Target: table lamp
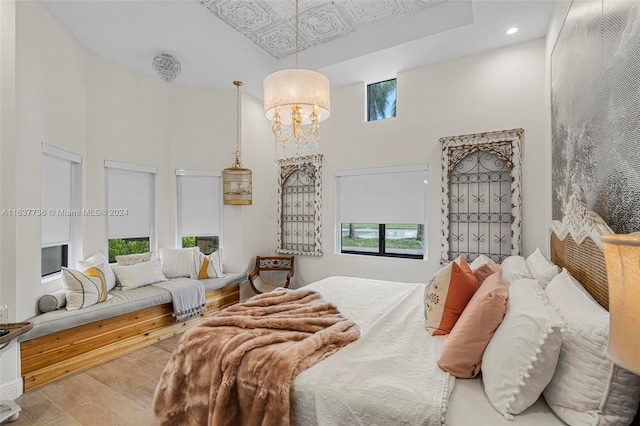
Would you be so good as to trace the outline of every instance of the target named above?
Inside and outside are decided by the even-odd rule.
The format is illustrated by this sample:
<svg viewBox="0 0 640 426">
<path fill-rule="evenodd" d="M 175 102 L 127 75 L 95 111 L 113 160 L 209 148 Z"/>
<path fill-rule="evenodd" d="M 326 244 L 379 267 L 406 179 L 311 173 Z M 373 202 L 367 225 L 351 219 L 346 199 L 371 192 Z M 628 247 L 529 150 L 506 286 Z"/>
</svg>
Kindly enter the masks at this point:
<svg viewBox="0 0 640 426">
<path fill-rule="evenodd" d="M 617 234 L 613 235 L 603 236 L 605 259 L 608 277 L 609 293 L 610 328 L 607 355 L 614 363 L 631 372 L 640 375 L 640 234 Z"/>
</svg>

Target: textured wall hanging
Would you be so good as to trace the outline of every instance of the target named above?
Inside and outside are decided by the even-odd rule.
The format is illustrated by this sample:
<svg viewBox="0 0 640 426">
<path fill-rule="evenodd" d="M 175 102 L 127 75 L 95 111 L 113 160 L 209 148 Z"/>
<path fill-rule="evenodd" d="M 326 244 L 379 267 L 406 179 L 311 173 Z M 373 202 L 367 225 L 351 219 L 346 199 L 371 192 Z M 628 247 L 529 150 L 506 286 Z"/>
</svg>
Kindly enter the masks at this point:
<svg viewBox="0 0 640 426">
<path fill-rule="evenodd" d="M 640 70 L 640 3 L 636 1 L 587 0 L 572 2 L 551 55 L 552 127 L 552 218 L 561 221 L 573 192 L 583 193 L 587 203 L 587 209 L 595 211 L 617 233 L 640 231 L 640 150 L 638 146 L 640 139 Z"/>
<path fill-rule="evenodd" d="M 522 129 L 510 130 L 441 138 L 442 156 L 442 207 L 441 264 L 462 255 L 470 262 L 483 253 L 497 262 L 501 262 L 508 255 L 521 254 L 521 143 Z"/>
<path fill-rule="evenodd" d="M 278 187 L 278 244 L 277 253 L 293 255 L 309 255 L 322 256 L 321 235 L 321 199 L 322 191 L 321 170 L 322 154 L 303 157 L 278 160 L 279 174 Z"/>
</svg>

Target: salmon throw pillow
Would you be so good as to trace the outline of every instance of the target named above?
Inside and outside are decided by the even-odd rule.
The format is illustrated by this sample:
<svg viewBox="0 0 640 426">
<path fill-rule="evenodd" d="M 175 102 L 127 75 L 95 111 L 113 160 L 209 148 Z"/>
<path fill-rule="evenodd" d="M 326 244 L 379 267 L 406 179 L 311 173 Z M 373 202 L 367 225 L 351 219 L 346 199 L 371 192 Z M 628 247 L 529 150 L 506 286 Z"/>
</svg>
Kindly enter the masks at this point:
<svg viewBox="0 0 640 426">
<path fill-rule="evenodd" d="M 503 320 L 507 308 L 508 286 L 499 273 L 495 273 L 487 278 L 470 300 L 453 329 L 443 344 L 441 350 L 441 356 L 438 363 L 440 368 L 459 378 L 473 378 L 480 372 L 481 363 L 484 352 L 495 331 Z"/>
<path fill-rule="evenodd" d="M 445 335 L 450 333 L 467 304 L 478 288 L 477 279 L 464 258 L 460 256 L 437 272 L 426 287 L 424 295 L 426 322 L 425 327 L 431 335 Z"/>
</svg>

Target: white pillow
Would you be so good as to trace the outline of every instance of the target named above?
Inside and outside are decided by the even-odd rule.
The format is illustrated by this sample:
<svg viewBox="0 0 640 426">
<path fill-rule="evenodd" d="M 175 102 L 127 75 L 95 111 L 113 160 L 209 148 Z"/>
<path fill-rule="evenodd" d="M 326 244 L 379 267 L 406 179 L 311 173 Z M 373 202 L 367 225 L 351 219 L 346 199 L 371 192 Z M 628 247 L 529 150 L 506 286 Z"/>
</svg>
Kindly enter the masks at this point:
<svg viewBox="0 0 640 426">
<path fill-rule="evenodd" d="M 512 255 L 503 260 L 500 266 L 502 276 L 505 281 L 510 284 L 517 280 L 526 278 L 531 279 L 532 277 L 530 272 L 526 264 L 524 257 L 515 255 Z"/>
<path fill-rule="evenodd" d="M 533 279 L 521 279 L 512 283 L 509 288 L 509 296 L 505 317 L 490 341 L 483 355 L 481 368 L 485 391 L 494 408 L 508 420 L 512 419 L 512 415 L 520 413 L 536 402 L 552 377 L 558 360 L 565 323 L 557 311 L 548 301 L 541 287 Z"/>
<path fill-rule="evenodd" d="M 87 259 L 78 261 L 76 265 L 76 269 L 83 271 L 89 268 L 97 265 L 102 264 L 102 270 L 106 279 L 107 287 L 108 292 L 116 286 L 116 279 L 114 274 L 105 255 L 98 251 L 88 258 Z"/>
<path fill-rule="evenodd" d="M 166 281 L 168 279 L 163 274 L 159 259 L 153 259 L 147 262 L 143 262 L 129 266 L 113 266 L 113 270 L 119 281 L 123 290 L 127 290 L 162 281 Z"/>
<path fill-rule="evenodd" d="M 118 266 L 129 266 L 140 263 L 150 261 L 152 256 L 152 251 L 148 252 L 136 254 L 122 255 L 115 256 L 116 261 Z"/>
<path fill-rule="evenodd" d="M 564 270 L 550 282 L 546 289 L 550 302 L 558 307 L 567 322 L 567 332 L 564 338 L 557 367 L 554 376 L 544 392 L 544 396 L 551 409 L 564 421 L 569 424 L 600 425 L 628 425 L 633 421 L 640 392 L 640 378 L 614 364 L 606 357 L 605 353 L 608 342 L 609 324 L 609 313 L 590 297 L 586 296 L 586 290 Z"/>
<path fill-rule="evenodd" d="M 105 276 L 102 272 L 104 268 L 104 264 L 100 264 L 95 267 L 88 268 L 84 273 L 79 271 L 63 267 L 62 272 L 63 287 L 65 294 L 67 310 L 75 310 L 102 302 L 111 298 L 106 289 L 107 288 Z"/>
<path fill-rule="evenodd" d="M 559 268 L 554 264 L 548 261 L 540 251 L 538 247 L 526 260 L 526 264 L 533 278 L 538 281 L 544 289 L 548 284 L 559 272 Z"/>
<path fill-rule="evenodd" d="M 200 252 L 198 247 L 193 247 L 191 248 L 161 248 L 159 252 L 161 264 L 162 264 L 162 272 L 167 278 L 186 277 L 192 276 L 194 253 Z"/>
<path fill-rule="evenodd" d="M 205 255 L 198 251 L 193 252 L 193 266 L 190 278 L 193 279 L 220 278 L 225 276 L 222 272 L 222 260 L 221 262 L 222 248 L 208 255 Z"/>
</svg>

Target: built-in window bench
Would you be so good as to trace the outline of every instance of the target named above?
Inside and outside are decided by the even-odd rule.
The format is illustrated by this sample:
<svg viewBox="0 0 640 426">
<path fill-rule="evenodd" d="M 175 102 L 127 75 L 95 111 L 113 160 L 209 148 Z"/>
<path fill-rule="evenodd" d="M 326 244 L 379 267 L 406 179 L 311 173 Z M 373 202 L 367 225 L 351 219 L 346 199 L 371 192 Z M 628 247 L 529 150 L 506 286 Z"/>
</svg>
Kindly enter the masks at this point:
<svg viewBox="0 0 640 426">
<path fill-rule="evenodd" d="M 21 370 L 24 380 L 24 391 L 29 391 L 61 378 L 181 333 L 203 317 L 239 302 L 239 285 L 247 277 L 242 274 L 228 274 L 223 278 L 202 279 L 206 290 L 206 311 L 200 315 L 181 322 L 174 321 L 170 291 L 152 285 L 125 291 L 111 290 L 112 299 L 79 310 L 69 311 L 62 309 L 38 315 L 28 320 L 33 323 L 33 329 L 20 337 Z"/>
</svg>

